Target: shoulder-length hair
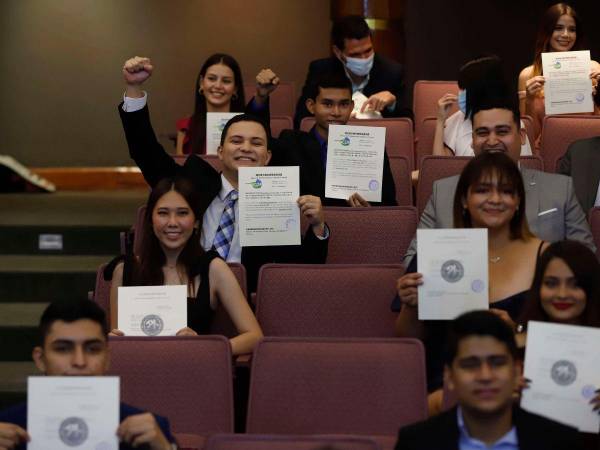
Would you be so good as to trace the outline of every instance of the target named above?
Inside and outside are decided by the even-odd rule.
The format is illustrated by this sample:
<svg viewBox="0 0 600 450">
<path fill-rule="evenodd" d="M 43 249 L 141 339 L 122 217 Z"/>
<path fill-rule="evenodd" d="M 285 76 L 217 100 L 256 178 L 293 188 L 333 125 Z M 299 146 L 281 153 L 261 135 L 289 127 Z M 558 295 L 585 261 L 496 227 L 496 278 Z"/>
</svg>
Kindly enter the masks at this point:
<svg viewBox="0 0 600 450">
<path fill-rule="evenodd" d="M 540 291 L 548 264 L 555 258 L 561 259 L 570 269 L 574 275 L 578 286 L 584 290 L 587 299 L 585 308 L 580 318 L 580 324 L 586 326 L 600 327 L 600 263 L 594 253 L 587 247 L 581 243 L 576 241 L 565 240 L 556 242 L 548 246 L 546 250 L 541 255 L 537 264 L 533 282 L 529 294 L 529 298 L 520 317 L 519 322 L 526 325 L 529 320 L 544 321 L 552 321 L 542 307 L 541 302 Z"/>
<path fill-rule="evenodd" d="M 240 67 L 236 60 L 230 55 L 222 53 L 217 53 L 210 56 L 203 64 L 198 74 L 195 85 L 195 103 L 194 112 L 190 120 L 189 130 L 190 148 L 191 153 L 203 153 L 206 136 L 206 115 L 207 111 L 206 102 L 206 97 L 200 91 L 200 81 L 206 74 L 209 67 L 218 64 L 222 64 L 230 68 L 234 75 L 234 83 L 236 88 L 236 92 L 231 100 L 230 112 L 240 112 L 244 111 L 245 105 L 245 99 L 242 75 Z"/>
<path fill-rule="evenodd" d="M 542 75 L 542 63 L 541 54 L 550 51 L 550 41 L 556 25 L 560 17 L 564 15 L 572 16 L 576 24 L 576 31 L 577 35 L 575 43 L 571 50 L 581 50 L 584 46 L 584 36 L 581 21 L 575 10 L 569 5 L 565 3 L 557 3 L 546 10 L 543 16 L 537 33 L 533 65 L 533 76 Z"/>
<path fill-rule="evenodd" d="M 519 198 L 519 205 L 510 222 L 510 229 L 511 239 L 519 239 L 526 240 L 533 236 L 529 228 L 525 214 L 525 195 L 523 179 L 517 165 L 509 156 L 502 152 L 486 151 L 472 158 L 467 164 L 460 175 L 454 198 L 453 209 L 454 228 L 469 228 L 473 226 L 469 211 L 463 206 L 469 193 L 469 189 L 483 180 L 490 179 L 495 176 L 499 186 L 511 190 L 512 194 Z"/>
<path fill-rule="evenodd" d="M 152 218 L 157 203 L 162 196 L 171 191 L 177 192 L 185 199 L 194 215 L 196 223 L 201 224 L 203 213 L 201 196 L 191 181 L 183 177 L 177 176 L 160 180 L 150 192 L 146 206 L 141 233 L 141 242 L 140 251 L 132 273 L 132 279 L 133 285 L 164 285 L 163 267 L 166 263 L 166 257 L 158 239 L 154 232 Z M 203 254 L 203 250 L 200 244 L 200 234 L 197 227 L 186 243 L 178 257 L 177 264 L 181 263 L 185 268 L 189 284 L 193 283 L 192 269 L 195 262 Z"/>
</svg>

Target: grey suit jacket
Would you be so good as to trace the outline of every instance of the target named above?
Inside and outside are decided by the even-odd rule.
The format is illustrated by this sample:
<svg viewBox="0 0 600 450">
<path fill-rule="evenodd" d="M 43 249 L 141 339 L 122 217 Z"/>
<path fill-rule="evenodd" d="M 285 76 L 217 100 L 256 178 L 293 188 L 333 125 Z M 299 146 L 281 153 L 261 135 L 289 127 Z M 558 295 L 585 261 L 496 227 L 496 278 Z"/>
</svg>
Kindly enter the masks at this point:
<svg viewBox="0 0 600 450">
<path fill-rule="evenodd" d="M 552 242 L 566 239 L 579 240 L 595 252 L 596 251 L 591 232 L 584 213 L 574 194 L 573 185 L 571 178 L 563 175 L 554 174 L 522 168 L 521 172 L 524 180 L 526 209 L 526 215 L 531 231 L 542 240 Z M 453 228 L 453 202 L 459 175 L 434 181 L 432 194 L 421 216 L 418 228 Z M 407 267 L 416 252 L 416 239 L 413 239 L 403 259 L 403 264 Z"/>
<path fill-rule="evenodd" d="M 600 181 L 600 137 L 594 137 L 577 141 L 571 144 L 561 162 L 558 172 L 572 177 L 575 193 L 581 205 L 586 212 L 594 206 Z"/>
</svg>

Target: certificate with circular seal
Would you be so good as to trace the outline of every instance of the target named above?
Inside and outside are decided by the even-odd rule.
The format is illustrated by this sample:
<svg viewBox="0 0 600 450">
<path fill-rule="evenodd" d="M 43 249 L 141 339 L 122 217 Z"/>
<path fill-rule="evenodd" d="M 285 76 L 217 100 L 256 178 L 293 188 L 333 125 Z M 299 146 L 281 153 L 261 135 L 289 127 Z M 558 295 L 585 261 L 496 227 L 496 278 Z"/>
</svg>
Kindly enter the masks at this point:
<svg viewBox="0 0 600 450">
<path fill-rule="evenodd" d="M 600 388 L 600 329 L 589 327 L 530 321 L 528 325 L 524 376 L 532 380 L 529 388 L 523 391 L 521 405 L 526 410 L 575 427 L 583 432 L 598 433 L 600 429 L 600 417 L 589 402 L 596 394 L 596 389 Z"/>
<path fill-rule="evenodd" d="M 118 328 L 127 336 L 172 336 L 187 325 L 187 285 L 165 285 L 161 286 L 150 286 L 118 287 Z"/>
<path fill-rule="evenodd" d="M 119 377 L 103 376 L 97 377 L 37 376 L 28 378 L 27 430 L 32 440 L 27 445 L 28 450 L 68 449 L 87 449 L 118 450 L 119 445 L 116 433 L 119 423 Z"/>
<path fill-rule="evenodd" d="M 423 283 L 418 289 L 419 302 L 418 315 L 420 320 L 450 320 L 465 312 L 477 309 L 488 309 L 488 270 L 487 229 L 418 229 L 417 237 L 418 272 L 423 275 Z"/>
</svg>

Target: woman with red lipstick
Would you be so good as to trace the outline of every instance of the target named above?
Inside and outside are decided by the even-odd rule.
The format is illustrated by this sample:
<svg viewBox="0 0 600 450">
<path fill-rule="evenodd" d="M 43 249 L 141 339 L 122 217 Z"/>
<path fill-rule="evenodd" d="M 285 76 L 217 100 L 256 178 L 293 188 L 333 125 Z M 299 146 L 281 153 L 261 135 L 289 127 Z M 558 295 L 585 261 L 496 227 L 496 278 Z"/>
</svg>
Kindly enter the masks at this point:
<svg viewBox="0 0 600 450">
<path fill-rule="evenodd" d="M 240 334 L 230 340 L 233 354 L 250 353 L 263 334 L 243 294 L 235 276 L 215 251 L 203 252 L 198 235 L 203 212 L 201 195 L 186 178 L 176 177 L 162 179 L 150 193 L 146 207 L 141 235 L 140 255 L 128 255 L 113 261 L 105 271 L 105 278 L 112 278 L 110 300 L 110 323 L 113 335 L 124 335 L 117 327 L 118 319 L 118 286 L 187 285 L 188 294 L 187 315 L 188 327 L 178 331 L 177 335 L 209 334 L 214 312 L 220 303 L 225 309 Z"/>
<path fill-rule="evenodd" d="M 585 50 L 581 21 L 574 9 L 566 3 L 559 3 L 548 8 L 543 17 L 537 34 L 533 64 L 523 69 L 519 75 L 518 82 L 521 115 L 528 115 L 534 118 L 535 125 L 536 139 L 540 137 L 543 119 L 545 115 L 544 96 L 544 87 L 545 79 L 542 73 L 541 53 Z M 592 61 L 590 72 L 594 88 L 600 80 L 600 63 Z M 596 109 L 595 114 L 600 114 L 600 110 Z"/>
</svg>

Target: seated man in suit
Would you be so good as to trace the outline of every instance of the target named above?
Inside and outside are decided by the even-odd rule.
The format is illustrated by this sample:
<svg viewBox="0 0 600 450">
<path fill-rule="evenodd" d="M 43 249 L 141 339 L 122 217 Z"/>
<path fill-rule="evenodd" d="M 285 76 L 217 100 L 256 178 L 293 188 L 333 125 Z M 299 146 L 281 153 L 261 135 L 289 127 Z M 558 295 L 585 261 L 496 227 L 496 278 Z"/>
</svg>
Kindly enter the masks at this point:
<svg viewBox="0 0 600 450">
<path fill-rule="evenodd" d="M 551 242 L 567 239 L 580 241 L 594 251 L 596 250 L 586 217 L 575 195 L 571 178 L 562 175 L 521 168 L 521 173 L 524 181 L 526 201 L 526 216 L 530 230 L 540 239 Z M 488 151 L 504 151 L 514 160 L 518 162 L 521 150 L 526 134 L 524 129 L 520 128 L 520 116 L 517 104 L 504 96 L 497 96 L 491 89 L 474 101 L 472 118 L 473 124 L 473 149 L 475 155 Z M 453 176 L 434 182 L 432 194 L 420 218 L 418 228 L 453 228 L 453 200 L 459 176 Z M 403 265 L 408 266 L 416 252 L 416 240 L 413 239 L 403 260 Z"/>
<path fill-rule="evenodd" d="M 283 130 L 278 139 L 273 140 L 273 154 L 272 165 L 279 166 L 300 165 L 300 189 L 301 193 L 309 194 L 320 197 L 325 206 L 341 206 L 366 207 L 371 205 L 360 194 L 354 193 L 346 200 L 325 198 L 325 181 L 329 124 L 344 125 L 348 122 L 353 105 L 351 83 L 346 77 L 333 73 L 326 73 L 316 78 L 310 88 L 306 90 L 306 106 L 315 119 L 315 126 L 308 132 L 297 130 Z M 382 187 L 382 202 L 373 204 L 390 206 L 397 205 L 395 194 L 395 186 L 388 159 L 387 153 L 384 153 L 384 161 Z"/>
<path fill-rule="evenodd" d="M 513 404 L 513 393 L 518 388 L 522 365 L 516 360 L 517 348 L 512 329 L 500 318 L 488 311 L 474 311 L 461 316 L 452 323 L 447 343 L 445 380 L 457 399 L 458 406 L 426 421 L 404 427 L 399 432 L 396 450 L 428 449 L 443 450 L 495 449 L 510 450 L 569 450 L 582 448 L 577 430 L 525 411 Z"/>
<path fill-rule="evenodd" d="M 331 32 L 332 49 L 334 56 L 317 60 L 311 62 L 302 92 L 297 104 L 294 120 L 294 127 L 299 130 L 301 119 L 310 115 L 306 105 L 309 90 L 317 78 L 326 73 L 333 72 L 346 77 L 351 81 L 352 93 L 361 92 L 367 99 L 362 106 L 362 111 L 377 111 L 384 117 L 412 117 L 412 111 L 405 106 L 405 88 L 403 82 L 403 69 L 400 64 L 378 54 L 374 50 L 371 38 L 371 32 L 364 18 L 360 16 L 348 16 L 342 18 L 334 23 Z"/>
<path fill-rule="evenodd" d="M 201 245 L 206 251 L 216 246 L 222 258 L 229 262 L 241 262 L 247 270 L 249 292 L 255 291 L 259 268 L 269 262 L 290 263 L 324 263 L 326 259 L 329 233 L 324 221 L 321 199 L 313 195 L 302 195 L 297 199 L 301 212 L 310 225 L 300 246 L 246 247 L 242 249 L 239 240 L 237 189 L 238 185 L 238 166 L 266 166 L 271 159 L 271 152 L 268 146 L 268 131 L 260 119 L 247 114 L 238 115 L 228 122 L 222 133 L 218 156 L 223 166 L 223 171 L 220 175 L 205 161 L 197 155 L 190 155 L 183 166 L 176 163 L 156 139 L 150 120 L 145 94 L 140 87 L 151 75 L 153 67 L 145 62 L 129 60 L 123 70 L 126 87 L 124 102 L 118 108 L 125 132 L 130 154 L 140 168 L 149 186 L 155 186 L 163 177 L 171 177 L 180 173 L 194 182 L 198 191 L 204 193 L 206 211 L 202 221 Z M 301 167 L 300 172 L 306 171 Z"/>
<path fill-rule="evenodd" d="M 75 302 L 56 302 L 49 305 L 41 316 L 38 330 L 40 337 L 39 345 L 33 349 L 33 360 L 40 371 L 49 376 L 100 376 L 105 374 L 109 367 L 108 329 L 104 311 L 94 302 L 86 300 Z M 154 450 L 171 450 L 176 447 L 167 419 L 140 410 L 121 402 L 120 407 L 120 425 L 115 431 L 121 443 L 120 449 L 146 448 Z M 27 404 L 23 403 L 0 412 L 0 449 L 24 449 L 30 438 L 27 432 Z"/>
</svg>

